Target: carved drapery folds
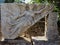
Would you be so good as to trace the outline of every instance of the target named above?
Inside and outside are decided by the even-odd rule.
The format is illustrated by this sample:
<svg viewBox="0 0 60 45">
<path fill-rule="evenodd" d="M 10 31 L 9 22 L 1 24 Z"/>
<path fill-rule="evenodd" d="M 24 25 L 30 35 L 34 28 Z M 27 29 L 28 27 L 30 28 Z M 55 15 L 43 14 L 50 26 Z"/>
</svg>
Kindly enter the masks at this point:
<svg viewBox="0 0 60 45">
<path fill-rule="evenodd" d="M 1 27 L 2 27 L 1 31 L 3 35 L 6 39 L 12 39 L 16 38 L 20 33 L 21 36 L 23 32 L 24 32 L 29 28 L 36 23 L 38 22 L 36 21 L 38 21 L 45 16 L 48 16 L 46 15 L 53 11 L 54 6 L 52 5 L 36 4 L 24 4 L 20 3 L 22 4 L 15 3 L 11 4 L 13 3 L 6 4 L 8 3 L 4 4 L 1 4 Z M 36 16 L 36 14 L 37 14 L 37 15 Z"/>
</svg>

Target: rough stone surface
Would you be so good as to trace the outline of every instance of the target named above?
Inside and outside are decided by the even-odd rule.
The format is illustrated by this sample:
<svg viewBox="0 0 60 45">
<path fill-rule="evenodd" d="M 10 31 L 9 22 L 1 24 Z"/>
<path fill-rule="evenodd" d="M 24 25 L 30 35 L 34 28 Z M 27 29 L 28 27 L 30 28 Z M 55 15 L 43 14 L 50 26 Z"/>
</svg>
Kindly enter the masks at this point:
<svg viewBox="0 0 60 45">
<path fill-rule="evenodd" d="M 60 40 L 48 41 L 38 41 L 34 40 L 34 45 L 60 45 Z"/>
<path fill-rule="evenodd" d="M 1 30 L 1 4 L 0 6 L 0 41 L 2 37 Z"/>
<path fill-rule="evenodd" d="M 48 39 L 51 39 L 52 40 L 57 38 L 58 37 L 58 33 L 57 29 L 58 31 L 57 26 L 57 22 L 58 20 L 57 15 L 59 15 L 55 12 L 53 12 L 49 14 L 48 21 L 48 25 L 47 34 L 46 34 Z"/>
<path fill-rule="evenodd" d="M 2 42 L 0 42 L 0 45 L 32 45 L 32 43 L 24 40 L 22 39 L 20 40 L 6 40 Z M 33 45 L 60 45 L 60 40 L 48 41 L 39 41 L 33 40 L 34 44 L 33 42 Z"/>
<path fill-rule="evenodd" d="M 31 43 L 23 40 L 10 40 L 6 41 L 6 40 L 2 42 L 0 42 L 0 45 L 31 45 Z"/>
</svg>

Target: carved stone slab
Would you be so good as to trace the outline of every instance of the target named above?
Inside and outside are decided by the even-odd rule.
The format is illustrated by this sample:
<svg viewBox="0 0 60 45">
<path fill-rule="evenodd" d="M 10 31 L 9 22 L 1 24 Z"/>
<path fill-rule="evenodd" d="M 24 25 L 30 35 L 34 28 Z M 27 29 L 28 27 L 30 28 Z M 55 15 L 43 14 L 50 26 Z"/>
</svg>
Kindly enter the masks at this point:
<svg viewBox="0 0 60 45">
<path fill-rule="evenodd" d="M 24 4 L 20 3 L 22 4 L 16 3 L 7 3 L 9 4 L 5 3 L 7 4 L 1 4 L 1 27 L 2 27 L 1 31 L 3 35 L 6 39 L 13 39 L 17 37 L 18 37 L 19 33 L 21 36 L 23 32 L 24 32 L 29 28 L 36 23 L 38 22 L 36 21 L 38 21 L 45 16 L 48 16 L 46 15 L 52 11 L 54 6 L 52 5 L 48 5 L 40 4 L 42 5 L 38 4 Z"/>
</svg>

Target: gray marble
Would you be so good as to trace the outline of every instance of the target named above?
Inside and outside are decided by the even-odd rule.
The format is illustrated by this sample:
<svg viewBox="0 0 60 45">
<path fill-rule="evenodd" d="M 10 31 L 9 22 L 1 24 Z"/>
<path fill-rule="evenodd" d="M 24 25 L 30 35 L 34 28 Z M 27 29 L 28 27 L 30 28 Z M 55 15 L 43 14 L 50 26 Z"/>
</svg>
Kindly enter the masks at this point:
<svg viewBox="0 0 60 45">
<path fill-rule="evenodd" d="M 42 18 L 45 16 L 48 16 L 46 15 L 53 11 L 54 6 L 52 5 L 36 4 L 30 4 L 32 5 L 28 4 L 26 4 L 20 3 L 22 4 L 18 3 L 7 3 L 9 4 L 5 3 L 7 4 L 1 4 L 1 31 L 3 35 L 4 38 L 7 39 L 14 39 L 20 35 L 20 36 L 29 28 L 36 23 Z"/>
</svg>

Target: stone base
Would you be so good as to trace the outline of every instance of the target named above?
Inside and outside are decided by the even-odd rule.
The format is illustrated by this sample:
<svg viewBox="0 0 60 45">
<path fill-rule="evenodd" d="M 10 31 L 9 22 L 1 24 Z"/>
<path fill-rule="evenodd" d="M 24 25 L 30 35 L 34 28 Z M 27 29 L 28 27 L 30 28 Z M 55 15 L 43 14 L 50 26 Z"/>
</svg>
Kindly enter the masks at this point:
<svg viewBox="0 0 60 45">
<path fill-rule="evenodd" d="M 36 45 L 60 45 L 60 39 L 58 39 L 54 40 L 44 41 L 40 40 L 42 41 L 33 40 L 33 44 Z"/>
<path fill-rule="evenodd" d="M 0 42 L 0 45 L 32 45 L 32 43 L 27 41 L 23 39 L 18 39 L 20 40 L 16 39 L 18 40 L 14 39 L 16 40 L 6 40 L 2 42 Z M 33 45 L 60 45 L 60 39 L 58 39 L 51 41 L 52 40 L 48 41 L 44 41 L 40 40 L 41 41 L 37 40 L 33 40 Z"/>
<path fill-rule="evenodd" d="M 3 42 L 0 42 L 0 45 L 31 45 L 31 43 L 23 40 L 8 40 L 7 42 L 7 40 Z"/>
</svg>

